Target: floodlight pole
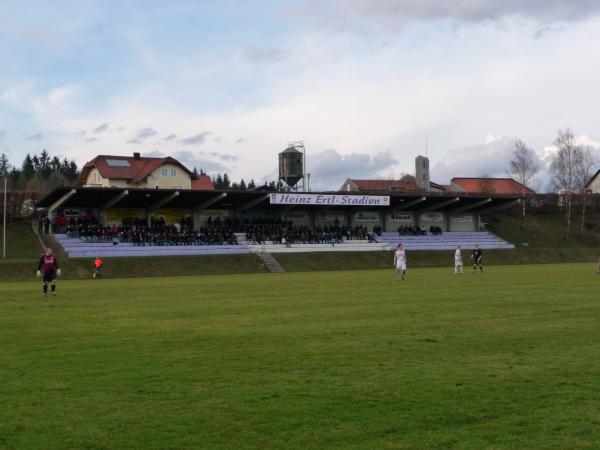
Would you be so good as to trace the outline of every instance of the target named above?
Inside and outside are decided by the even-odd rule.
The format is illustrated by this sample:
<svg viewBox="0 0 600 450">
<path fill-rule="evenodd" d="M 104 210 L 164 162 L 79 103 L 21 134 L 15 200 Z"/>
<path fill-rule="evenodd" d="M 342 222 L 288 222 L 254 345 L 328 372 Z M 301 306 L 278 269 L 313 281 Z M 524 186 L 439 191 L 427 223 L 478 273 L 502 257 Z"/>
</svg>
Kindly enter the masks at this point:
<svg viewBox="0 0 600 450">
<path fill-rule="evenodd" d="M 5 172 L 4 177 L 4 193 L 3 198 L 4 196 L 3 203 L 3 259 L 7 258 L 6 257 L 6 232 L 7 210 L 7 175 Z"/>
</svg>

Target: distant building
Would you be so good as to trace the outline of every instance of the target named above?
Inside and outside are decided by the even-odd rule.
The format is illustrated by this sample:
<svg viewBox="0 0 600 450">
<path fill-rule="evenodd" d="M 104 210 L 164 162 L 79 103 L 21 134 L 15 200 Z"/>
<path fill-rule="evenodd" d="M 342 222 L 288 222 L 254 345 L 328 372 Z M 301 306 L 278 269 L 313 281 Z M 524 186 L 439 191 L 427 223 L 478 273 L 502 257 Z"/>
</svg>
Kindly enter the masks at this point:
<svg viewBox="0 0 600 450">
<path fill-rule="evenodd" d="M 196 175 L 174 158 L 170 157 L 159 158 L 151 157 L 141 157 L 140 153 L 134 153 L 132 157 L 124 156 L 99 155 L 84 165 L 80 176 L 77 185 L 87 187 L 149 188 L 155 189 L 215 190 L 212 182 L 207 175 Z"/>
<path fill-rule="evenodd" d="M 586 192 L 592 193 L 595 194 L 599 194 L 600 192 L 600 170 L 598 170 L 595 174 L 589 181 L 586 185 L 585 188 Z"/>
<path fill-rule="evenodd" d="M 478 194 L 492 194 L 515 195 L 521 195 L 524 191 L 526 195 L 535 195 L 535 191 L 525 186 L 511 178 L 489 178 L 485 177 L 473 178 L 460 178 L 456 177 L 451 179 L 451 184 L 448 190 L 459 192 Z"/>
<path fill-rule="evenodd" d="M 339 192 L 380 192 L 384 193 L 397 192 L 443 192 L 446 190 L 444 186 L 430 181 L 429 166 L 429 159 L 423 156 L 418 156 L 415 160 L 415 172 L 416 176 L 406 175 L 398 180 L 376 180 L 354 179 L 348 178 L 340 188 Z"/>
<path fill-rule="evenodd" d="M 415 158 L 415 181 L 420 191 L 430 191 L 431 189 L 430 181 L 429 160 L 428 158 L 420 155 Z"/>
<path fill-rule="evenodd" d="M 401 192 L 419 192 L 420 190 L 416 183 L 414 176 L 407 175 L 398 180 L 376 180 L 354 179 L 348 178 L 339 189 L 340 192 L 378 192 L 382 193 Z M 438 192 L 444 192 L 444 186 L 431 182 L 429 191 Z"/>
</svg>

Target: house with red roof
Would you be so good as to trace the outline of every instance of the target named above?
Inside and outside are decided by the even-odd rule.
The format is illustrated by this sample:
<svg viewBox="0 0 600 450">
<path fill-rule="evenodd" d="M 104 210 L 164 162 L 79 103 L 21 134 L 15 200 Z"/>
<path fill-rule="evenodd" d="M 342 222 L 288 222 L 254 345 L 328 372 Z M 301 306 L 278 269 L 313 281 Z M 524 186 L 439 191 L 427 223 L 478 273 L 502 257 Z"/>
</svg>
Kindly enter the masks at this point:
<svg viewBox="0 0 600 450">
<path fill-rule="evenodd" d="M 411 175 L 406 175 L 398 180 L 380 180 L 354 179 L 348 178 L 339 189 L 340 192 L 369 192 L 374 193 L 379 192 L 383 193 L 400 192 L 417 192 L 420 190 L 417 185 L 415 177 Z M 444 186 L 438 184 L 430 181 L 430 192 L 442 192 L 445 190 Z"/>
<path fill-rule="evenodd" d="M 449 191 L 479 194 L 521 195 L 525 194 L 528 196 L 535 195 L 535 191 L 511 178 L 491 178 L 487 177 L 469 178 L 464 178 L 456 177 L 451 180 Z"/>
<path fill-rule="evenodd" d="M 207 175 L 196 175 L 180 162 L 170 156 L 161 158 L 155 157 L 143 157 L 137 152 L 130 156 L 98 155 L 83 166 L 77 185 L 85 187 L 103 187 L 169 189 L 215 190 L 212 181 Z"/>
</svg>

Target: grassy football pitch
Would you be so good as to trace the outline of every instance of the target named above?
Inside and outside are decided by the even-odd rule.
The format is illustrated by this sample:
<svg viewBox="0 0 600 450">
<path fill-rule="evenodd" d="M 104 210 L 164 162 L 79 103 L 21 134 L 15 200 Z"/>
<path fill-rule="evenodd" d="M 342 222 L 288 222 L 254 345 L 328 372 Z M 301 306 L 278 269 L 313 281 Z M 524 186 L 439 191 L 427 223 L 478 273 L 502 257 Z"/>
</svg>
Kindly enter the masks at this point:
<svg viewBox="0 0 600 450">
<path fill-rule="evenodd" d="M 113 280 L 59 281 L 58 298 L 42 299 L 39 282 L 0 283 L 0 449 L 8 449 L 386 449 L 518 449 L 556 449 L 597 448 L 600 444 L 600 280 L 592 264 L 490 267 L 488 272 L 455 277 L 450 268 L 412 270 L 405 282 L 396 282 L 392 270 L 240 275 Z"/>
</svg>

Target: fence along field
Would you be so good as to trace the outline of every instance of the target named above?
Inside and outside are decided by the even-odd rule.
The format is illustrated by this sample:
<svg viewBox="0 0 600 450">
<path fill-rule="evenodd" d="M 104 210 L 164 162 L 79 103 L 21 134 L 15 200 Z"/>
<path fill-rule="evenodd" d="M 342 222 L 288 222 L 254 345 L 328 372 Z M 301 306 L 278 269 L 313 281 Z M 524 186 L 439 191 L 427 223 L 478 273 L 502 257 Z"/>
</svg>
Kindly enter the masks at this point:
<svg viewBox="0 0 600 450">
<path fill-rule="evenodd" d="M 393 269 L 338 272 L 318 272 L 59 282 L 57 299 L 43 300 L 38 282 L 0 283 L 0 364 L 4 378 L 0 386 L 0 448 L 62 449 L 97 448 L 204 448 L 219 449 L 242 448 L 430 448 L 592 448 L 600 437 L 597 424 L 600 395 L 600 344 L 596 336 L 600 325 L 599 282 L 594 263 L 557 265 L 489 267 L 488 272 L 455 277 L 450 268 L 409 270 L 407 282 L 395 282 Z"/>
</svg>

